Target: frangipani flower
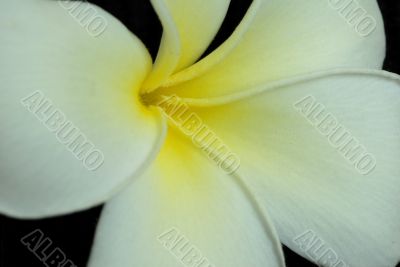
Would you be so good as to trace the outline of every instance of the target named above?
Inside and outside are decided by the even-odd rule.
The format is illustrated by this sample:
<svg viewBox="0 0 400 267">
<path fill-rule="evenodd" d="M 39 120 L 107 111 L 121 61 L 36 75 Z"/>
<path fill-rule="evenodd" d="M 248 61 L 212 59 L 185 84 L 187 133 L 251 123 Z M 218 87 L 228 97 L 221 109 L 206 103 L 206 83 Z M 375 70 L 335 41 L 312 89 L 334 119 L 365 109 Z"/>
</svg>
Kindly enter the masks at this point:
<svg viewBox="0 0 400 267">
<path fill-rule="evenodd" d="M 101 9 L 93 6 L 108 23 L 107 29 L 96 38 L 88 34 L 57 1 L 41 0 L 0 1 L 1 106 L 0 212 L 18 218 L 40 218 L 79 211 L 107 201 L 99 225 L 89 265 L 95 267 L 110 266 L 173 267 L 182 264 L 161 245 L 158 237 L 170 229 L 178 229 L 209 261 L 199 255 L 181 260 L 188 266 L 269 266 L 285 266 L 280 241 L 299 254 L 327 266 L 347 266 L 378 267 L 395 266 L 400 258 L 400 138 L 400 80 L 398 76 L 381 70 L 385 52 L 383 23 L 375 0 L 358 0 L 360 4 L 376 22 L 376 28 L 368 37 L 357 34 L 330 5 L 336 1 L 304 0 L 255 0 L 241 23 L 229 39 L 204 59 L 196 62 L 215 36 L 227 12 L 230 0 L 151 0 L 162 24 L 164 31 L 157 59 L 153 65 L 145 46 L 117 20 Z M 155 102 L 141 101 L 148 94 L 154 97 L 177 95 L 240 157 L 241 166 L 234 174 L 223 173 L 179 128 L 172 126 Z M 53 102 L 105 156 L 103 166 L 89 172 L 53 134 L 40 123 L 21 105 L 21 100 L 38 90 Z M 377 162 L 375 168 L 366 175 L 360 173 L 292 106 L 308 96 L 318 101 L 364 145 Z M 337 256 L 323 259 L 313 258 L 293 239 L 308 230 L 314 231 Z M 48 119 L 50 110 L 41 107 L 44 99 L 30 100 L 28 108 L 38 116 Z M 311 107 L 308 102 L 300 107 L 303 111 Z"/>
</svg>

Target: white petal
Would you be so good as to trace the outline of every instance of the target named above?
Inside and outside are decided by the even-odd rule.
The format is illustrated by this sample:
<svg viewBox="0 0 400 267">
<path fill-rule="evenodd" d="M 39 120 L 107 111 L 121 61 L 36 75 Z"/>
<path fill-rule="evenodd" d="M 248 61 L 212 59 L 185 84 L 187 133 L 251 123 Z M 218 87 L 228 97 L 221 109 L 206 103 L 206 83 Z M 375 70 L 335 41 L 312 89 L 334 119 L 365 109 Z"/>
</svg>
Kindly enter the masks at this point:
<svg viewBox="0 0 400 267">
<path fill-rule="evenodd" d="M 147 164 L 158 148 L 162 139 L 162 126 L 161 117 L 146 111 L 140 104 L 137 96 L 140 86 L 151 67 L 151 59 L 141 42 L 126 29 L 121 23 L 99 8 L 82 2 L 62 2 L 42 0 L 23 1 L 16 0 L 0 2 L 0 81 L 2 86 L 0 100 L 0 212 L 13 216 L 34 218 L 70 212 L 90 207 L 106 200 Z M 107 26 L 99 36 L 93 29 L 100 22 Z M 82 25 L 90 21 L 97 24 Z M 81 18 L 86 11 L 89 17 Z"/>
<path fill-rule="evenodd" d="M 153 71 L 146 80 L 144 87 L 145 90 L 150 91 L 162 85 L 173 73 L 182 69 L 188 66 L 197 60 L 207 48 L 215 36 L 223 21 L 231 0 L 152 0 L 152 3 L 158 15 L 163 26 L 163 34 L 160 47 Z"/>
<path fill-rule="evenodd" d="M 106 204 L 99 224 L 89 266 L 93 267 L 160 266 L 166 267 L 185 266 L 220 266 L 241 267 L 245 266 L 262 267 L 284 266 L 280 243 L 276 241 L 273 228 L 260 217 L 251 201 L 238 185 L 234 179 L 223 172 L 211 162 L 187 140 L 175 133 L 170 133 L 165 146 L 154 164 L 148 172 L 133 183 L 128 189 Z M 182 237 L 182 242 L 174 240 Z M 193 262 L 193 254 L 197 254 Z"/>
<path fill-rule="evenodd" d="M 385 37 L 383 24 L 379 8 L 375 0 L 362 0 L 358 1 L 348 0 L 335 1 L 307 0 L 261 0 L 261 5 L 257 8 L 250 8 L 249 13 L 250 18 L 256 13 L 254 18 L 245 21 L 247 30 L 234 49 L 225 55 L 223 59 L 217 65 L 206 66 L 207 58 L 204 59 L 202 65 L 209 67 L 205 73 L 203 67 L 187 73 L 182 73 L 181 77 L 174 77 L 169 86 L 177 82 L 186 81 L 168 90 L 187 97 L 208 97 L 219 96 L 246 90 L 251 87 L 275 80 L 316 71 L 342 67 L 351 68 L 364 68 L 381 69 L 385 54 Z M 332 7 L 334 1 L 343 4 L 342 8 L 336 9 Z M 365 36 L 361 29 L 364 24 L 367 30 L 369 34 Z M 184 75 L 188 75 L 191 80 L 187 81 Z M 218 55 L 226 50 L 217 51 Z"/>
<path fill-rule="evenodd" d="M 357 74 L 333 74 L 275 88 L 268 88 L 231 103 L 226 99 L 225 105 L 195 109 L 197 113 L 241 159 L 241 168 L 236 172 L 248 182 L 252 191 L 270 212 L 283 243 L 298 253 L 322 265 L 327 256 L 333 256 L 329 263 L 325 262 L 325 266 L 340 266 L 341 260 L 348 266 L 374 267 L 379 266 L 395 266 L 400 259 L 400 161 L 400 78 L 396 75 L 378 71 L 367 71 Z M 324 246 L 318 251 L 318 241 L 324 242 Z M 338 138 L 345 133 L 343 140 Z"/>
</svg>

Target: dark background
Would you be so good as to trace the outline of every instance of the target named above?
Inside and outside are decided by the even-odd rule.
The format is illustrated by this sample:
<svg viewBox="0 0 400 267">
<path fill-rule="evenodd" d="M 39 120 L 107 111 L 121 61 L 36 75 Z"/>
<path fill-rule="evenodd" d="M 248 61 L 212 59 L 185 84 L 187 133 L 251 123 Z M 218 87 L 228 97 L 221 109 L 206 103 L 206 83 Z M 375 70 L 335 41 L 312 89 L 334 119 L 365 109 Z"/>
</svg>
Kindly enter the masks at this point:
<svg viewBox="0 0 400 267">
<path fill-rule="evenodd" d="M 86 266 L 95 230 L 102 207 L 98 207 L 87 211 L 71 215 L 36 221 L 22 221 L 0 216 L 0 267 L 17 267 L 21 266 L 44 267 L 43 263 L 39 260 L 25 247 L 20 242 L 20 238 L 36 229 L 40 229 L 59 247 L 66 253 L 68 259 L 72 260 L 77 266 L 82 267 Z M 161 36 L 162 28 L 148 0 L 93 0 L 92 2 L 104 8 L 118 18 L 146 44 L 154 58 L 156 54 Z M 384 69 L 393 72 L 400 74 L 400 0 L 378 0 L 384 17 L 387 35 L 387 56 Z M 229 10 L 228 15 L 217 37 L 206 53 L 210 52 L 228 37 L 243 16 L 252 0 L 232 0 L 232 4 Z M 316 266 L 284 247 L 288 267 L 301 266 Z"/>
</svg>

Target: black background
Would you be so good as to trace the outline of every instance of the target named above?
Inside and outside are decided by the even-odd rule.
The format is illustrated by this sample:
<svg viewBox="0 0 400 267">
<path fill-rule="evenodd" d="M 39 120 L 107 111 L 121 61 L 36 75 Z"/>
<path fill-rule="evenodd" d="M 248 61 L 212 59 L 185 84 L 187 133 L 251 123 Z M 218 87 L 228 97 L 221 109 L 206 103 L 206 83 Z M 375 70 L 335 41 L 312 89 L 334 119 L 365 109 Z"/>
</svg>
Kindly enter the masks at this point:
<svg viewBox="0 0 400 267">
<path fill-rule="evenodd" d="M 76 265 L 82 267 L 86 266 L 95 230 L 102 207 L 98 207 L 93 209 L 71 215 L 48 219 L 32 221 L 22 221 L 0 216 L 0 267 L 18 267 L 22 266 L 41 267 L 45 266 L 31 252 L 20 243 L 20 238 L 36 229 L 41 229 L 45 235 L 53 240 L 55 245 L 59 246 Z M 161 36 L 162 28 L 148 0 L 93 0 L 92 2 L 104 8 L 118 18 L 146 44 L 153 57 L 156 55 Z M 400 74 L 400 0 L 378 0 L 384 17 L 387 36 L 387 54 L 384 69 L 393 72 Z M 206 53 L 210 52 L 228 37 L 243 16 L 252 0 L 232 0 L 232 4 L 229 10 L 228 15 L 217 37 Z M 284 247 L 288 267 L 301 266 L 316 266 Z"/>
</svg>

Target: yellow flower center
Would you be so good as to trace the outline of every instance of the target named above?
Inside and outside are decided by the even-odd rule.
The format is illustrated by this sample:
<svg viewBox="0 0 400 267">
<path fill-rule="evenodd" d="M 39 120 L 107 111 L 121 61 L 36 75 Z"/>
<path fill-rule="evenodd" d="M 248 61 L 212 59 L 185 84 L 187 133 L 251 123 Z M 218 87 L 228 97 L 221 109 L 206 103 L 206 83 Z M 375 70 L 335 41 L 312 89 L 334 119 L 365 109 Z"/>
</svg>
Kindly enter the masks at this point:
<svg viewBox="0 0 400 267">
<path fill-rule="evenodd" d="M 209 128 L 197 114 L 190 107 L 184 100 L 174 94 L 169 96 L 161 94 L 159 90 L 155 90 L 149 93 L 141 93 L 139 97 L 140 101 L 146 108 L 153 107 L 159 108 L 168 119 L 169 125 L 176 129 L 185 136 L 191 139 L 194 146 L 200 149 L 224 171 L 230 174 L 235 172 L 240 167 L 240 160 L 237 155 L 233 152 L 213 130 Z"/>
</svg>

